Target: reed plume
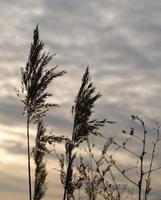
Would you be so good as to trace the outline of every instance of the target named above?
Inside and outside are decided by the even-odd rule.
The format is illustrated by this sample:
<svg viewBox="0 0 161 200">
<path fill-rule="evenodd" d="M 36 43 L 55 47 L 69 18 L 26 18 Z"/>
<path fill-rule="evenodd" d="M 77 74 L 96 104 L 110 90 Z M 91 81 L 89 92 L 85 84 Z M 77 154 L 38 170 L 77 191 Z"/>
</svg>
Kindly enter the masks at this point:
<svg viewBox="0 0 161 200">
<path fill-rule="evenodd" d="M 46 168 L 46 164 L 44 160 L 44 158 L 46 150 L 46 143 L 43 139 L 45 135 L 46 129 L 44 125 L 43 121 L 39 121 L 38 124 L 37 129 L 37 133 L 35 143 L 34 154 L 33 154 L 36 167 L 35 172 L 34 192 L 33 199 L 36 200 L 41 200 L 44 196 L 47 189 L 46 179 L 47 173 Z"/>
<path fill-rule="evenodd" d="M 67 168 L 66 178 L 64 186 L 64 195 L 63 200 L 67 199 L 67 200 L 74 195 L 70 193 L 73 191 L 72 186 L 73 166 L 73 162 L 76 156 L 76 155 L 73 151 L 75 147 L 78 147 L 80 143 L 87 140 L 90 134 L 98 136 L 98 135 L 102 135 L 99 132 L 99 128 L 103 126 L 106 122 L 106 120 L 91 119 L 91 116 L 93 112 L 93 108 L 97 99 L 101 97 L 101 95 L 99 92 L 95 94 L 96 89 L 91 81 L 91 80 L 88 67 L 87 67 L 84 74 L 82 79 L 82 83 L 78 93 L 75 99 L 75 104 L 72 108 L 72 114 L 74 118 L 74 122 L 73 129 L 72 138 L 71 142 L 67 145 L 66 146 L 66 151 L 67 159 L 68 163 Z"/>
<path fill-rule="evenodd" d="M 28 164 L 29 189 L 29 200 L 33 199 L 32 198 L 31 186 L 30 151 L 30 123 L 32 122 L 36 123 L 43 118 L 48 110 L 52 107 L 57 106 L 56 104 L 51 103 L 47 103 L 46 101 L 48 97 L 53 96 L 49 93 L 45 91 L 53 79 L 63 75 L 65 71 L 56 72 L 56 67 L 52 67 L 51 69 L 47 68 L 48 63 L 51 61 L 52 57 L 53 56 L 49 53 L 43 52 L 42 51 L 44 47 L 44 42 L 41 41 L 39 37 L 39 28 L 37 25 L 36 27 L 33 34 L 33 42 L 31 45 L 30 51 L 29 55 L 28 60 L 25 66 L 20 68 L 21 76 L 21 87 L 18 91 L 17 89 L 17 94 L 20 98 L 24 106 L 24 112 L 22 112 L 26 115 L 27 121 L 26 119 L 27 132 Z"/>
<path fill-rule="evenodd" d="M 101 97 L 101 94 L 99 92 L 95 94 L 95 91 L 96 89 L 91 81 L 91 80 L 88 67 L 87 67 L 84 74 L 82 79 L 82 83 L 78 93 L 75 99 L 75 104 L 72 109 L 72 114 L 74 117 L 74 122 L 73 129 L 72 140 L 74 143 L 79 141 L 83 139 L 87 139 L 89 135 L 90 134 L 97 135 L 101 134 L 99 132 L 99 127 L 103 126 L 105 124 L 106 120 L 98 121 L 100 120 L 95 119 L 91 120 L 90 118 L 93 111 L 93 108 L 96 100 Z"/>
</svg>

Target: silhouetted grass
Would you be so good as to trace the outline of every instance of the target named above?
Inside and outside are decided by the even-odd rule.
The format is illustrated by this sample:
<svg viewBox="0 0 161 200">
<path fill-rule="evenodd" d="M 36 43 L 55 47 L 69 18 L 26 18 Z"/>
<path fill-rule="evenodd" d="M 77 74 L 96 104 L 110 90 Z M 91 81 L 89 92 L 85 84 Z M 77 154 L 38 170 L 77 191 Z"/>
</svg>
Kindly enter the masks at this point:
<svg viewBox="0 0 161 200">
<path fill-rule="evenodd" d="M 58 137 L 53 135 L 45 139 L 51 144 L 56 142 L 65 144 L 67 168 L 65 172 L 64 168 L 65 164 L 65 160 L 64 156 L 58 157 L 61 168 L 60 174 L 61 178 L 61 181 L 64 186 L 64 191 L 63 200 L 73 198 L 74 200 L 74 190 L 79 188 L 82 184 L 81 182 L 83 181 L 84 177 L 80 174 L 77 176 L 73 174 L 73 163 L 76 157 L 76 153 L 73 151 L 80 146 L 79 145 L 85 141 L 87 141 L 89 136 L 92 135 L 97 136 L 101 136 L 101 133 L 99 132 L 99 128 L 104 126 L 106 122 L 111 123 L 113 123 L 112 122 L 105 120 L 91 119 L 91 114 L 92 116 L 94 106 L 96 101 L 101 97 L 101 93 L 95 93 L 96 88 L 94 87 L 90 77 L 89 71 L 88 67 L 87 67 L 83 76 L 81 85 L 78 94 L 75 99 L 75 104 L 72 108 L 72 113 L 74 120 L 72 136 L 72 138 L 70 139 L 64 136 L 62 136 Z"/>
<path fill-rule="evenodd" d="M 41 52 L 44 48 L 44 44 L 39 37 L 39 28 L 37 25 L 33 34 L 33 42 L 30 49 L 28 60 L 25 66 L 20 68 L 21 74 L 21 88 L 17 90 L 17 94 L 20 98 L 24 107 L 24 111 L 23 113 L 26 117 L 27 150 L 28 158 L 28 166 L 29 200 L 32 200 L 31 173 L 30 158 L 31 160 L 30 145 L 30 126 L 31 122 L 37 124 L 37 131 L 33 155 L 36 167 L 35 172 L 34 190 L 33 199 L 36 200 L 41 200 L 44 196 L 47 189 L 46 179 L 47 175 L 45 160 L 44 161 L 45 152 L 48 152 L 45 144 L 55 145 L 55 143 L 63 143 L 65 147 L 65 151 L 64 154 L 58 155 L 54 145 L 54 150 L 59 162 L 60 168 L 60 179 L 64 189 L 63 196 L 63 200 L 75 199 L 75 190 L 83 191 L 86 195 L 87 200 L 105 199 L 106 200 L 125 200 L 125 194 L 131 195 L 126 197 L 132 199 L 132 193 L 128 189 L 128 183 L 134 185 L 137 189 L 138 200 L 148 200 L 151 194 L 152 188 L 151 183 L 152 173 L 161 169 L 161 166 L 154 167 L 157 146 L 161 140 L 160 135 L 160 126 L 157 124 L 155 139 L 152 143 L 152 147 L 149 162 L 149 166 L 145 168 L 146 157 L 148 153 L 148 136 L 146 127 L 144 122 L 140 117 L 132 115 L 132 121 L 140 124 L 143 131 L 141 135 L 137 135 L 135 129 L 131 128 L 129 132 L 123 130 L 122 133 L 128 136 L 123 143 L 117 142 L 114 137 L 106 138 L 100 133 L 100 128 L 104 126 L 107 123 L 114 123 L 105 119 L 101 120 L 92 118 L 96 101 L 102 96 L 98 91 L 97 93 L 90 76 L 89 68 L 87 67 L 83 76 L 81 86 L 75 99 L 75 103 L 72 108 L 73 126 L 71 137 L 50 135 L 45 135 L 46 128 L 45 128 L 43 120 L 49 109 L 58 105 L 50 102 L 49 104 L 47 100 L 52 94 L 48 93 L 47 89 L 52 80 L 65 74 L 65 71 L 57 72 L 57 67 L 48 68 L 47 64 L 51 61 L 52 57 L 51 53 Z M 137 162 L 136 166 L 128 167 L 128 162 L 126 167 L 122 168 L 113 155 L 122 150 L 130 154 L 135 157 Z M 99 136 L 105 141 L 99 156 L 95 155 L 96 151 L 93 150 L 97 142 L 90 144 L 90 135 L 96 138 Z M 127 181 L 127 186 L 120 190 L 120 183 L 118 183 L 117 179 L 119 175 L 114 173 L 113 168 Z M 139 145 L 137 150 L 129 148 L 128 143 L 132 139 L 136 144 L 139 140 L 140 147 Z M 84 151 L 88 154 L 87 158 L 82 155 L 78 156 L 77 152 L 83 145 L 87 145 Z M 136 179 L 128 173 L 136 169 Z M 109 153 L 112 145 L 114 152 L 113 154 Z M 80 200 L 81 196 L 80 194 L 78 198 Z M 138 154 L 138 149 L 140 150 Z"/>
<path fill-rule="evenodd" d="M 44 47 L 44 43 L 40 40 L 39 35 L 39 28 L 37 25 L 36 27 L 33 34 L 33 42 L 31 45 L 29 56 L 25 67 L 21 67 L 20 69 L 21 73 L 21 88 L 17 90 L 17 94 L 20 98 L 24 106 L 24 114 L 26 115 L 27 119 L 26 123 L 27 133 L 28 158 L 28 164 L 29 186 L 29 199 L 31 200 L 32 198 L 31 180 L 30 153 L 30 123 L 32 122 L 36 123 L 44 117 L 49 109 L 58 105 L 51 103 L 47 103 L 46 101 L 48 97 L 53 96 L 49 93 L 45 91 L 53 79 L 61 76 L 66 72 L 64 71 L 56 72 L 57 67 L 53 67 L 50 69 L 46 68 L 48 64 L 52 58 L 52 54 L 43 52 L 42 51 Z"/>
<path fill-rule="evenodd" d="M 35 143 L 34 154 L 33 154 L 36 167 L 35 170 L 35 174 L 34 191 L 33 200 L 41 200 L 44 196 L 47 189 L 46 177 L 47 175 L 46 167 L 46 163 L 45 163 L 44 159 L 46 148 L 46 143 L 43 139 L 45 135 L 46 129 L 44 125 L 43 121 L 39 121 L 38 123 L 37 132 Z"/>
</svg>

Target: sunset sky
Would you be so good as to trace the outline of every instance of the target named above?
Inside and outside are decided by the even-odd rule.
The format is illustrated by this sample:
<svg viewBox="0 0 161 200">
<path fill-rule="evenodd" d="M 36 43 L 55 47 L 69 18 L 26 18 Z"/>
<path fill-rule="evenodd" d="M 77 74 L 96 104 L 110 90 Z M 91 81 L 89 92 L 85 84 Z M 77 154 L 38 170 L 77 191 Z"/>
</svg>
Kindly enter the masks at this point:
<svg viewBox="0 0 161 200">
<path fill-rule="evenodd" d="M 116 121 L 116 129 L 129 128 L 131 114 L 135 114 L 142 117 L 151 129 L 155 126 L 156 121 L 161 122 L 161 9 L 161 0 L 90 0 L 37 0 L 33 1 L 29 0 L 1 0 L 0 5 L 0 113 L 0 199 L 9 200 L 27 200 L 27 183 L 25 119 L 21 114 L 23 108 L 13 89 L 20 87 L 20 77 L 19 68 L 25 65 L 28 57 L 33 31 L 36 25 L 39 24 L 41 38 L 45 43 L 45 50 L 57 53 L 50 64 L 52 66 L 59 65 L 59 70 L 66 70 L 67 74 L 52 83 L 49 89 L 53 95 L 52 101 L 59 104 L 60 108 L 52 110 L 47 117 L 47 121 L 49 131 L 53 130 L 57 134 L 65 134 L 70 135 L 72 128 L 71 106 L 72 106 L 80 84 L 82 75 L 87 65 L 89 65 L 91 76 L 98 90 L 103 95 L 96 105 L 96 116 L 110 120 Z M 60 183 L 55 181 L 58 177 L 53 169 L 56 165 L 56 161 L 51 159 L 48 162 L 48 166 L 50 177 L 48 181 L 50 185 L 47 200 L 58 200 L 61 196 L 61 192 Z M 156 177 L 154 183 L 159 199 L 159 189 L 161 186 L 161 181 Z M 35 130 L 33 125 L 31 137 L 33 146 L 34 140 Z M 109 134 L 104 130 L 106 136 L 112 135 L 113 128 L 109 127 Z"/>
</svg>

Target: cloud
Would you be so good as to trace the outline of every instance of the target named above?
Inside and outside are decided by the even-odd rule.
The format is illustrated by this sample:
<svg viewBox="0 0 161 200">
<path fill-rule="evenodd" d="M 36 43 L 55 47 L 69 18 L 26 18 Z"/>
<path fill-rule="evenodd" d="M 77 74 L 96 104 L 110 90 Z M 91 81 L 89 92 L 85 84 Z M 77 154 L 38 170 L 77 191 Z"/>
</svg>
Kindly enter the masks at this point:
<svg viewBox="0 0 161 200">
<path fill-rule="evenodd" d="M 0 110 L 1 132 L 6 126 L 5 130 L 9 130 L 11 134 L 17 131 L 19 126 L 20 135 L 24 135 L 20 138 L 15 137 L 16 140 L 13 145 L 3 144 L 3 148 L 6 148 L 8 153 L 24 154 L 22 139 L 25 135 L 20 133 L 24 123 L 24 120 L 21 115 L 22 107 L 16 98 L 13 89 L 15 87 L 19 87 L 19 67 L 25 65 L 27 59 L 32 38 L 32 32 L 37 23 L 40 27 L 40 37 L 46 42 L 45 49 L 57 53 L 50 65 L 60 65 L 61 69 L 67 70 L 68 74 L 64 76 L 61 80 L 56 80 L 50 87 L 50 91 L 55 95 L 51 101 L 60 104 L 60 108 L 52 111 L 46 119 L 50 129 L 54 129 L 58 133 L 70 134 L 72 129 L 72 118 L 70 111 L 77 93 L 85 67 L 89 64 L 92 77 L 96 86 L 103 96 L 98 102 L 95 115 L 101 118 L 106 118 L 117 122 L 116 129 L 120 129 L 131 125 L 129 119 L 131 114 L 138 114 L 144 118 L 148 125 L 148 128 L 153 127 L 153 121 L 160 120 L 161 96 L 160 92 L 161 82 L 160 76 L 161 74 L 161 27 L 160 16 L 161 2 L 158 0 L 151 1 L 147 0 L 140 0 L 130 1 L 126 0 L 118 1 L 113 0 L 91 1 L 60 0 L 34 1 L 10 1 L 6 0 L 1 2 L 1 6 L 0 10 L 1 14 L 0 23 L 1 27 L 0 50 Z M 113 128 L 110 128 L 112 135 Z M 104 132 L 106 135 L 106 128 Z"/>
</svg>

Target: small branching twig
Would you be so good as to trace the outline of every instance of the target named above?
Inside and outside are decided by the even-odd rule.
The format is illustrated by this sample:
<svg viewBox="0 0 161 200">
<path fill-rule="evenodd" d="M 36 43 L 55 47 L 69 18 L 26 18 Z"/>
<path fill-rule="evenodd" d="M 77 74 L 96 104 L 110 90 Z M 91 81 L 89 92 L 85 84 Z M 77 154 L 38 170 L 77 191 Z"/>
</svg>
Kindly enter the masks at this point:
<svg viewBox="0 0 161 200">
<path fill-rule="evenodd" d="M 120 144 L 114 140 L 113 139 L 113 143 L 116 147 L 117 152 L 120 149 L 124 150 L 125 152 L 129 153 L 135 157 L 137 162 L 137 165 L 126 169 L 122 169 L 119 165 L 116 160 L 115 161 L 112 155 L 110 155 L 106 154 L 107 158 L 109 158 L 111 161 L 113 165 L 127 181 L 136 187 L 137 187 L 138 191 L 138 200 L 143 200 L 141 199 L 147 200 L 148 196 L 150 195 L 151 189 L 151 178 L 152 172 L 156 171 L 161 169 L 161 166 L 154 168 L 153 167 L 156 149 L 158 142 L 161 140 L 160 137 L 159 125 L 157 123 L 157 128 L 156 130 L 157 134 L 154 142 L 152 142 L 153 148 L 152 146 L 152 151 L 150 159 L 149 169 L 146 172 L 145 159 L 145 155 L 147 155 L 148 154 L 146 146 L 147 146 L 147 131 L 144 122 L 140 117 L 132 115 L 132 120 L 135 122 L 139 122 L 141 125 L 143 131 L 142 136 L 137 136 L 133 128 L 132 127 L 129 133 L 128 132 L 124 130 L 121 132 L 127 135 L 128 133 L 129 137 L 122 143 L 124 144 Z M 141 141 L 141 147 L 139 146 L 140 153 L 138 153 L 138 150 L 132 150 L 129 148 L 127 146 L 128 141 L 134 139 L 140 143 Z M 138 180 L 133 180 L 132 176 L 127 173 L 128 172 L 135 169 L 137 169 Z"/>
<path fill-rule="evenodd" d="M 109 139 L 104 145 L 102 149 L 98 158 L 96 156 L 93 150 L 95 146 L 95 144 L 91 145 L 89 141 L 89 139 L 87 143 L 88 150 L 86 151 L 89 155 L 89 161 L 83 163 L 83 157 L 82 160 L 83 172 L 85 179 L 85 187 L 88 198 L 89 199 L 96 199 L 101 197 L 102 198 L 106 200 L 121 200 L 122 196 L 122 192 L 120 190 L 121 185 L 117 183 L 116 177 L 115 176 L 112 171 L 113 163 L 111 160 L 107 160 L 106 155 L 108 150 L 112 143 L 112 138 L 109 138 Z M 111 178 L 111 183 L 107 180 Z"/>
<path fill-rule="evenodd" d="M 147 200 L 148 196 L 149 195 L 151 190 L 151 185 L 150 187 L 151 183 L 151 173 L 155 171 L 157 171 L 161 169 L 161 166 L 157 168 L 153 168 L 155 169 L 151 168 L 153 167 L 154 160 L 156 149 L 158 143 L 161 139 L 160 138 L 160 127 L 157 122 L 156 126 L 157 125 L 156 133 L 157 131 L 157 133 L 155 141 L 153 142 L 153 146 L 151 156 L 150 162 L 149 169 L 146 173 L 145 171 L 144 174 L 147 174 L 145 189 L 145 195 L 144 193 L 145 199 L 146 200 Z"/>
</svg>

